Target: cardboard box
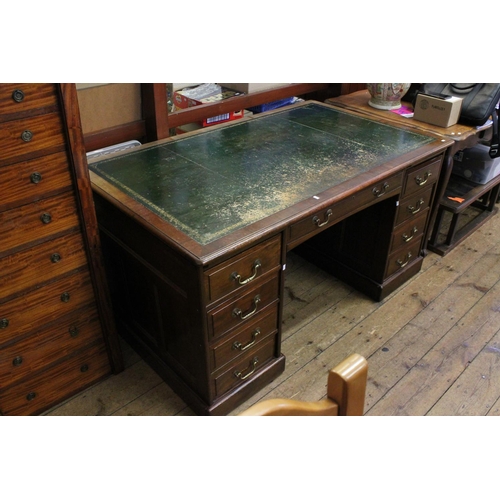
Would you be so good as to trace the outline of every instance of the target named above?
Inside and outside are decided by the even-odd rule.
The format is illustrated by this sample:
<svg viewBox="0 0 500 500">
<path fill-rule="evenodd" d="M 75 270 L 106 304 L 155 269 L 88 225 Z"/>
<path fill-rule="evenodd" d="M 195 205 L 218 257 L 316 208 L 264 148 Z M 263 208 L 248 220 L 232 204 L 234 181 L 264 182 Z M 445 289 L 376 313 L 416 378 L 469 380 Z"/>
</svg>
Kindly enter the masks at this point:
<svg viewBox="0 0 500 500">
<path fill-rule="evenodd" d="M 282 86 L 289 85 L 288 83 L 218 83 L 223 87 L 245 93 L 249 93 L 277 88 Z"/>
<path fill-rule="evenodd" d="M 459 151 L 454 157 L 453 168 L 452 172 L 477 184 L 485 184 L 495 177 L 500 174 L 500 157 L 493 159 L 489 156 L 490 146 L 479 144 L 479 145 Z"/>
<path fill-rule="evenodd" d="M 173 97 L 173 105 L 178 108 L 184 109 L 206 103 L 214 102 L 236 96 L 241 95 L 241 92 L 227 89 L 215 84 L 203 84 L 197 87 L 174 91 Z M 238 110 L 207 118 L 200 123 L 204 127 L 225 122 L 234 120 L 243 117 L 243 110 Z"/>
<path fill-rule="evenodd" d="M 418 93 L 414 109 L 414 119 L 420 121 L 445 128 L 456 124 L 459 118 L 462 104 L 462 99 L 457 97 L 437 96 Z"/>
</svg>

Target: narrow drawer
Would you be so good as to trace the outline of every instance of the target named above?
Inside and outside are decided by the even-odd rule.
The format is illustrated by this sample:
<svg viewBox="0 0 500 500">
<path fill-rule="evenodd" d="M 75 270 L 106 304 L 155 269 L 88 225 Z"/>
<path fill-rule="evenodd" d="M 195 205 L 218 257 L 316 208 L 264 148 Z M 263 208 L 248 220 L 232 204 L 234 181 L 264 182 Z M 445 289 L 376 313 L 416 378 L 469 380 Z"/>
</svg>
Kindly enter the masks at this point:
<svg viewBox="0 0 500 500">
<path fill-rule="evenodd" d="M 8 186 L 8 189 L 3 189 L 0 199 L 0 211 L 4 210 L 42 199 L 46 197 L 72 189 L 72 178 L 68 166 L 67 153 L 56 153 L 31 160 L 8 165 L 0 168 L 0 186 Z"/>
<path fill-rule="evenodd" d="M 220 306 L 208 312 L 209 334 L 213 337 L 217 337 L 232 329 L 248 323 L 253 320 L 270 306 L 278 301 L 279 293 L 279 278 L 276 274 L 272 279 L 263 283 L 259 286 L 255 287 L 247 293 L 231 302 L 227 302 Z"/>
<path fill-rule="evenodd" d="M 89 345 L 95 341 L 101 339 L 101 326 L 97 314 L 97 310 L 94 308 L 77 311 L 71 316 L 57 324 L 46 327 L 19 341 L 5 346 L 0 351 L 0 387 L 4 387 L 18 381 L 22 378 L 42 369 L 51 364 Z"/>
<path fill-rule="evenodd" d="M 0 414 L 7 415 L 31 415 L 40 413 L 110 374 L 111 370 L 104 342 L 98 342 L 97 344 L 64 361 L 21 382 L 0 391 Z"/>
<path fill-rule="evenodd" d="M 34 286 L 56 278 L 87 264 L 87 260 L 82 236 L 77 232 L 69 235 L 44 243 L 0 259 L 0 299 L 12 296 Z"/>
<path fill-rule="evenodd" d="M 26 155 L 43 154 L 43 150 L 49 152 L 53 148 L 64 149 L 65 141 L 61 119 L 58 113 L 53 113 L 20 120 L 15 120 L 3 123 L 0 129 L 0 164 L 14 161 L 19 157 Z"/>
<path fill-rule="evenodd" d="M 234 291 L 251 287 L 263 276 L 271 272 L 275 272 L 280 266 L 281 262 L 281 237 L 277 236 L 269 240 L 258 245 L 227 261 L 222 264 L 211 269 L 205 273 L 205 287 L 207 291 L 210 303 L 229 294 Z"/>
<path fill-rule="evenodd" d="M 79 216 L 73 193 L 69 192 L 62 195 L 46 199 L 0 213 L 0 256 L 7 253 L 13 253 L 17 247 L 29 244 L 38 240 L 54 238 L 58 233 L 79 227 Z"/>
<path fill-rule="evenodd" d="M 388 261 L 387 265 L 386 278 L 400 270 L 406 267 L 420 256 L 420 250 L 422 235 L 407 247 L 401 248 L 395 252 L 390 255 Z"/>
<path fill-rule="evenodd" d="M 238 359 L 238 361 L 224 372 L 214 377 L 215 391 L 215 396 L 219 397 L 240 384 L 257 376 L 266 363 L 275 357 L 277 337 L 273 336 L 269 341 L 263 343 L 253 352 Z"/>
<path fill-rule="evenodd" d="M 432 187 L 423 192 L 418 192 L 409 197 L 404 198 L 400 201 L 396 217 L 396 225 L 398 225 L 404 221 L 411 218 L 415 218 L 427 209 L 430 205 L 433 191 Z"/>
<path fill-rule="evenodd" d="M 399 192 L 402 184 L 403 172 L 401 172 L 383 181 L 369 187 L 333 205 L 315 213 L 290 226 L 289 233 L 289 244 L 301 242 L 304 237 L 319 232 L 352 214 L 362 209 L 383 199 L 391 196 Z"/>
<path fill-rule="evenodd" d="M 0 303 L 0 348 L 7 343 L 17 340 L 21 337 L 31 333 L 40 325 L 46 324 L 66 315 L 71 315 L 80 308 L 87 307 L 95 307 L 93 288 L 88 271 L 83 271 L 64 278 L 9 301 Z"/>
<path fill-rule="evenodd" d="M 408 220 L 396 228 L 393 233 L 389 253 L 390 253 L 400 247 L 407 246 L 422 235 L 425 229 L 429 209 L 427 208 L 415 218 Z"/>
<path fill-rule="evenodd" d="M 244 328 L 239 330 L 229 338 L 212 349 L 213 358 L 212 362 L 214 372 L 244 353 L 253 352 L 260 344 L 272 334 L 276 334 L 278 327 L 278 303 L 267 314 L 259 316 L 258 319 L 250 323 Z"/>
<path fill-rule="evenodd" d="M 23 113 L 28 113 L 42 112 L 47 108 L 51 108 L 58 105 L 58 98 L 56 86 L 52 84 L 18 83 L 0 84 L 0 121 L 9 120 L 11 116 Z"/>
<path fill-rule="evenodd" d="M 440 157 L 408 169 L 402 193 L 402 196 L 408 196 L 421 190 L 425 189 L 430 185 L 436 183 L 439 177 L 441 166 L 442 158 Z"/>
</svg>

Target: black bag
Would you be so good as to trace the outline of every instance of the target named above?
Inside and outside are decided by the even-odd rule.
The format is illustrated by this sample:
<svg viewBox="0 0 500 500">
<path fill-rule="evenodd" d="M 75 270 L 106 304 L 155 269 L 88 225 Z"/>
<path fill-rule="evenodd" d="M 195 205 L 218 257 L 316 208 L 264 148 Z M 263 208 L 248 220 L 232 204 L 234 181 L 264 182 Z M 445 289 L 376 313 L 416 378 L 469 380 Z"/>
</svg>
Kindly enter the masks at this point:
<svg viewBox="0 0 500 500">
<path fill-rule="evenodd" d="M 491 142 L 490 157 L 493 158 L 500 156 L 499 145 L 498 118 L 498 112 L 496 107 L 500 100 L 500 83 L 426 83 L 421 86 L 419 92 L 433 95 L 461 97 L 463 100 L 459 119 L 459 123 L 474 126 L 482 126 L 491 117 L 493 121 L 493 136 Z"/>
</svg>

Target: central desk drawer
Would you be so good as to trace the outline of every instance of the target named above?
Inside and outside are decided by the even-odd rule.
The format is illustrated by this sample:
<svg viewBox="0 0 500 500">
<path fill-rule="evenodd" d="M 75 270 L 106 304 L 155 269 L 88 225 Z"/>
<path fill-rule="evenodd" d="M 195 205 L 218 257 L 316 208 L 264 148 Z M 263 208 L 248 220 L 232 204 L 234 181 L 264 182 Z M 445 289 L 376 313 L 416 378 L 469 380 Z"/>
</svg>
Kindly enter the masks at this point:
<svg viewBox="0 0 500 500">
<path fill-rule="evenodd" d="M 205 284 L 210 302 L 217 300 L 237 290 L 252 286 L 264 275 L 270 272 L 275 271 L 280 267 L 281 259 L 281 236 L 277 236 L 254 247 L 210 270 L 205 273 Z"/>
<path fill-rule="evenodd" d="M 241 326 L 250 322 L 268 308 L 271 304 L 276 303 L 279 299 L 279 276 L 275 275 L 272 279 L 254 288 L 244 295 L 231 302 L 222 305 L 208 312 L 209 333 L 212 338 L 218 337 L 236 327 Z"/>
<path fill-rule="evenodd" d="M 341 220 L 358 211 L 380 201 L 398 193 L 402 185 L 403 171 L 383 181 L 364 189 L 357 193 L 307 217 L 296 223 L 291 225 L 289 231 L 289 249 L 293 246 L 301 242 L 311 235 L 333 225 Z"/>
</svg>

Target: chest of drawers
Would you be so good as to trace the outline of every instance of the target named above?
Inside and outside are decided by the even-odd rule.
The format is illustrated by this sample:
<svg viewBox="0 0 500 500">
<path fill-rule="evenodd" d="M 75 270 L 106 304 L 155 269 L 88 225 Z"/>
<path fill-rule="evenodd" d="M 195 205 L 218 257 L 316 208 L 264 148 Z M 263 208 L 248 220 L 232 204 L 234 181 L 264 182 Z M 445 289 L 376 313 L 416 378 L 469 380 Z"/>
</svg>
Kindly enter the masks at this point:
<svg viewBox="0 0 500 500">
<path fill-rule="evenodd" d="M 0 415 L 29 415 L 38 414 L 113 372 L 121 370 L 121 360 L 102 266 L 96 220 L 82 139 L 74 84 L 0 84 L 0 264 Z"/>
</svg>

